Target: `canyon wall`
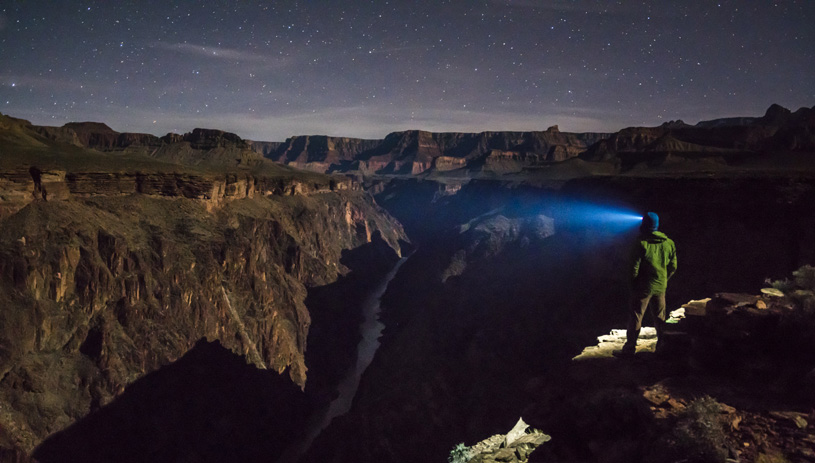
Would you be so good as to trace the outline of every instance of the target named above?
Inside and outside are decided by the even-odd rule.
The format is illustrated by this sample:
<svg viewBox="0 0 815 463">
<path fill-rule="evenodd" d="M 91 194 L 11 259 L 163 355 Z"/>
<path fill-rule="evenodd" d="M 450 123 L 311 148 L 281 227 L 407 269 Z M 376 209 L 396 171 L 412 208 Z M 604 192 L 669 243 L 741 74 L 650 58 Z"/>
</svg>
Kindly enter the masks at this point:
<svg viewBox="0 0 815 463">
<path fill-rule="evenodd" d="M 284 374 L 301 387 L 306 385 L 307 369 L 304 359 L 310 316 L 304 303 L 308 287 L 326 285 L 350 270 L 341 263 L 343 251 L 371 242 L 374 234 L 398 250 L 402 227 L 380 211 L 363 192 L 340 191 L 308 195 L 245 197 L 215 209 L 207 200 L 143 195 L 103 196 L 79 199 L 35 201 L 0 222 L 0 296 L 3 304 L 0 361 L 3 378 L 0 389 L 7 413 L 3 415 L 4 442 L 29 451 L 46 436 L 106 404 L 138 378 L 181 357 L 200 339 L 218 340 L 225 348 L 245 356 L 254 365 Z"/>
<path fill-rule="evenodd" d="M 308 383 L 307 347 L 312 320 L 306 300 L 317 289 L 340 287 L 350 302 L 361 289 L 342 283 L 370 276 L 394 263 L 406 238 L 401 226 L 350 179 L 294 171 L 259 158 L 257 165 L 236 164 L 229 153 L 251 153 L 229 134 L 197 130 L 185 137 L 183 154 L 205 159 L 170 163 L 137 154 L 92 151 L 39 133 L 30 123 L 1 116 L 0 136 L 4 140 L 0 171 L 0 350 L 0 455 L 35 456 L 41 461 L 65 461 L 68 454 L 80 461 L 121 461 L 143 458 L 151 452 L 172 452 L 176 442 L 162 437 L 161 426 L 203 433 L 213 444 L 236 441 L 231 432 L 206 434 L 227 421 L 246 432 L 254 457 L 264 461 L 285 447 L 308 417 L 315 402 L 301 391 Z M 342 328 L 316 347 L 330 351 L 338 338 L 349 344 L 357 331 Z M 94 125 L 89 132 L 66 127 L 82 143 L 109 143 L 93 134 L 104 130 Z M 315 395 L 331 396 L 332 377 L 323 363 Z M 211 408 L 205 401 L 228 387 L 233 395 Z M 359 318 L 352 306 L 343 314 L 331 314 L 329 320 Z M 141 450 L 129 452 L 119 438 L 130 436 Z M 242 414 L 238 410 L 265 410 L 266 417 Z M 353 352 L 334 354 L 341 364 Z M 263 426 L 261 434 L 250 431 L 250 426 Z M 153 439 L 139 437 L 142 432 L 155 433 Z M 220 375 L 237 375 L 225 383 Z M 201 419 L 184 418 L 188 412 Z"/>
<path fill-rule="evenodd" d="M 545 131 L 527 132 L 437 133 L 416 130 L 391 133 L 381 140 L 373 140 L 320 136 L 302 136 L 289 138 L 275 151 L 264 150 L 262 144 L 255 149 L 274 161 L 296 167 L 320 172 L 349 171 L 384 174 L 416 175 L 428 172 L 444 172 L 459 169 L 475 172 L 487 171 L 501 173 L 507 170 L 517 172 L 526 167 L 538 166 L 570 159 L 585 151 L 592 144 L 609 135 L 598 133 L 563 133 L 555 126 Z"/>
<path fill-rule="evenodd" d="M 418 130 L 391 133 L 383 139 L 363 139 L 317 135 L 291 137 L 283 142 L 250 141 L 220 130 L 200 129 L 182 135 L 170 133 L 162 137 L 147 134 L 119 133 L 102 123 L 85 122 L 67 124 L 61 127 L 30 127 L 39 135 L 49 140 L 106 152 L 137 154 L 172 162 L 192 165 L 216 162 L 226 165 L 254 166 L 263 158 L 293 167 L 319 173 L 352 172 L 371 174 L 415 175 L 437 172 L 441 173 L 457 170 L 474 175 L 520 172 L 527 168 L 538 167 L 575 158 L 597 142 L 611 135 L 603 133 L 565 133 L 554 126 L 544 131 L 518 132 L 436 133 Z"/>
</svg>

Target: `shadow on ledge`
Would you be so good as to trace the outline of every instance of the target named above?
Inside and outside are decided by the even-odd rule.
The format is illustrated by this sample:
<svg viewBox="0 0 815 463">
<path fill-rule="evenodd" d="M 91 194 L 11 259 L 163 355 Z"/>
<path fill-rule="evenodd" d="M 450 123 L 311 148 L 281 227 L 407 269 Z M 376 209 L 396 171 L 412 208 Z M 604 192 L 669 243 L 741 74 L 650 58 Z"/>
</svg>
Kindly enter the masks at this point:
<svg viewBox="0 0 815 463">
<path fill-rule="evenodd" d="M 41 463 L 58 462 L 165 462 L 171 461 L 220 462 L 226 461 L 259 462 L 275 461 L 288 442 L 301 432 L 308 410 L 304 394 L 285 376 L 269 370 L 260 370 L 246 363 L 245 359 L 223 347 L 218 341 L 208 342 L 202 339 L 179 360 L 143 377 L 132 384 L 116 400 L 64 430 L 51 436 L 36 449 L 33 456 Z"/>
</svg>

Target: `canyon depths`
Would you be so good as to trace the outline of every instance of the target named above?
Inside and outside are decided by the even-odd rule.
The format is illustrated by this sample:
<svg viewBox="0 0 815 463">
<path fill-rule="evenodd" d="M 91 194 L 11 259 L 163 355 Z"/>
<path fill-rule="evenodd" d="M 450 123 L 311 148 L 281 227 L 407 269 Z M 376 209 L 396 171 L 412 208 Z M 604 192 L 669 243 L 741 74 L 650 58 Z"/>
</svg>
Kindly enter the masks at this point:
<svg viewBox="0 0 815 463">
<path fill-rule="evenodd" d="M 353 361 L 363 299 L 402 254 L 416 248 L 383 296 L 385 330 L 382 345 L 364 376 L 349 414 L 337 418 L 316 440 L 301 461 L 442 461 L 456 442 L 473 442 L 511 427 L 519 416 L 553 436 L 544 456 L 594 462 L 595 444 L 619 435 L 614 426 L 577 435 L 576 417 L 590 413 L 557 390 L 572 358 L 598 335 L 623 324 L 627 292 L 628 244 L 636 231 L 580 219 L 583 206 L 659 211 L 665 231 L 678 243 L 680 267 L 668 293 L 669 308 L 722 291 L 755 291 L 766 278 L 780 278 L 815 259 L 815 180 L 812 174 L 812 109 L 791 113 L 773 106 L 763 118 L 687 126 L 683 124 L 582 136 L 558 133 L 441 136 L 415 131 L 379 144 L 314 138 L 293 156 L 296 139 L 281 145 L 251 143 L 221 131 L 197 130 L 189 134 L 159 137 L 117 133 L 100 124 L 44 128 L 2 115 L 0 235 L 1 371 L 0 447 L 6 460 L 33 457 L 40 461 L 274 461 L 334 397 L 336 386 Z M 272 151 L 287 154 L 275 160 L 296 164 L 284 167 L 263 157 Z M 353 177 L 329 175 L 350 170 Z"/>
</svg>

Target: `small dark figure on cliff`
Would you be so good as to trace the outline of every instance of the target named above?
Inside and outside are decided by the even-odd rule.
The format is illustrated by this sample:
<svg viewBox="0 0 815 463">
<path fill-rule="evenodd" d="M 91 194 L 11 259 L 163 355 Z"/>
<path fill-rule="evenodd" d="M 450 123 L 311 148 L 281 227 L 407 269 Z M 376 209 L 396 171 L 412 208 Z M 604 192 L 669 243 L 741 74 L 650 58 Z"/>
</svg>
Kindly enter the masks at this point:
<svg viewBox="0 0 815 463">
<path fill-rule="evenodd" d="M 659 230 L 659 218 L 656 213 L 648 212 L 643 218 L 639 237 L 633 248 L 632 257 L 632 292 L 627 330 L 627 339 L 622 350 L 613 352 L 617 357 L 634 356 L 643 318 L 650 305 L 657 334 L 657 353 L 661 353 L 666 316 L 666 306 L 665 295 L 668 281 L 678 268 L 675 243 Z"/>
</svg>

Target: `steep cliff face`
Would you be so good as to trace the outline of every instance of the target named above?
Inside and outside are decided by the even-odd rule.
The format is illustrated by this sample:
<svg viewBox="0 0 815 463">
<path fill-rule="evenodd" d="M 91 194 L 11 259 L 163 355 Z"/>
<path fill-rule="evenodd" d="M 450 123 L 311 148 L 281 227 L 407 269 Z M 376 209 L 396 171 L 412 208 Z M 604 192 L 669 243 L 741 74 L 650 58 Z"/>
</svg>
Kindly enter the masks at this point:
<svg viewBox="0 0 815 463">
<path fill-rule="evenodd" d="M 161 370 L 165 372 L 141 384 L 162 384 L 169 395 L 198 390 L 217 395 L 218 381 L 209 383 L 192 373 L 208 365 L 241 374 L 235 383 L 259 393 L 262 383 L 274 388 L 262 393 L 274 398 L 246 397 L 240 406 L 252 409 L 259 399 L 274 424 L 267 451 L 279 450 L 309 412 L 304 394 L 291 391 L 305 387 L 308 368 L 305 359 L 311 316 L 305 302 L 311 289 L 332 285 L 361 264 L 345 265 L 357 249 L 365 249 L 377 266 L 387 266 L 405 236 L 400 225 L 348 179 L 299 172 L 264 161 L 255 168 L 222 168 L 211 162 L 195 168 L 160 162 L 153 158 L 92 151 L 45 137 L 27 122 L 1 117 L 0 138 L 7 142 L 0 164 L 0 322 L 0 449 L 30 453 L 43 439 L 95 411 L 117 414 L 108 405 L 141 379 Z M 233 148 L 247 151 L 234 136 L 218 131 L 194 131 L 184 143 L 198 154 Z M 160 393 L 147 400 L 143 388 L 136 387 L 124 404 L 150 400 L 175 410 Z M 143 448 L 172 452 L 172 444 L 162 441 Z M 164 425 L 186 427 L 184 420 L 169 419 Z M 254 366 L 250 369 L 237 368 L 235 357 Z M 202 382 L 194 387 L 178 385 L 192 378 Z M 218 422 L 224 407 L 207 418 Z M 319 393 L 326 395 L 332 386 L 329 380 Z M 276 411 L 286 410 L 290 417 L 275 416 Z M 184 356 L 183 367 L 170 367 Z M 198 343 L 197 354 L 185 355 Z M 139 427 L 152 420 L 148 413 Z M 92 125 L 93 134 L 105 129 Z"/>
<path fill-rule="evenodd" d="M 287 373 L 293 382 L 304 387 L 307 369 L 303 359 L 310 319 L 304 303 L 307 287 L 326 285 L 348 270 L 340 262 L 342 251 L 368 243 L 376 230 L 397 250 L 401 227 L 385 215 L 360 191 L 236 199 L 226 207 L 214 209 L 201 200 L 135 195 L 35 202 L 0 222 L 0 296 L 3 300 L 0 367 L 3 378 L 0 388 L 5 404 L 12 407 L 3 428 L 19 430 L 8 438 L 28 451 L 41 439 L 111 400 L 135 379 L 179 358 L 199 339 L 219 340 L 226 348 L 243 355 L 257 366 Z"/>
<path fill-rule="evenodd" d="M 265 156 L 277 162 L 294 165 L 324 172 L 333 164 L 352 161 L 359 155 L 374 148 L 377 144 L 377 140 L 370 140 L 322 136 L 296 136 L 288 139 L 274 151 L 264 153 Z"/>
<path fill-rule="evenodd" d="M 271 158 L 273 154 L 277 152 L 283 144 L 282 142 L 273 142 L 255 141 L 247 140 L 247 143 L 250 145 L 251 149 L 257 152 L 263 156 L 269 158 Z"/>
<path fill-rule="evenodd" d="M 358 171 L 364 173 L 403 174 L 417 175 L 428 171 L 443 172 L 458 169 L 463 169 L 474 172 L 486 171 L 490 172 L 521 171 L 524 167 L 538 166 L 575 157 L 589 146 L 608 135 L 596 133 L 563 133 L 555 126 L 540 132 L 434 133 L 417 130 L 391 133 L 382 140 L 372 140 L 319 136 L 304 136 L 290 138 L 274 152 L 268 151 L 265 145 L 259 143 L 255 149 L 274 161 L 319 172 L 348 171 Z"/>
</svg>

